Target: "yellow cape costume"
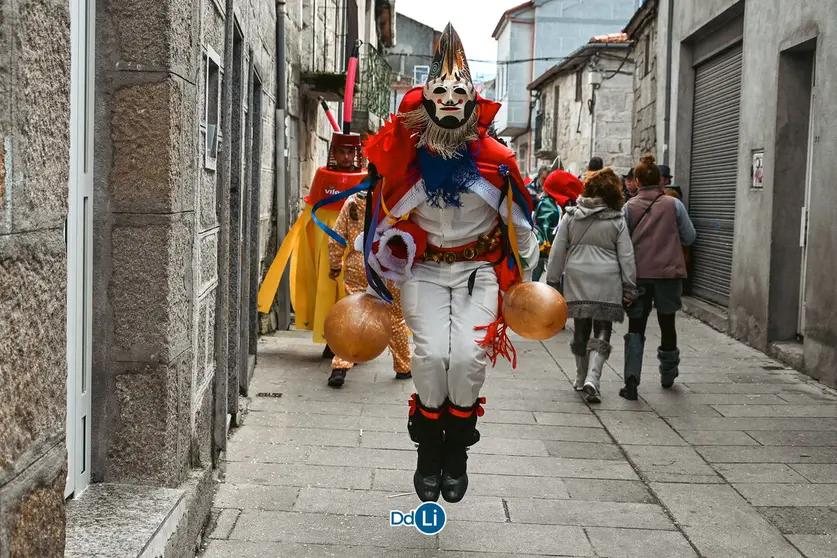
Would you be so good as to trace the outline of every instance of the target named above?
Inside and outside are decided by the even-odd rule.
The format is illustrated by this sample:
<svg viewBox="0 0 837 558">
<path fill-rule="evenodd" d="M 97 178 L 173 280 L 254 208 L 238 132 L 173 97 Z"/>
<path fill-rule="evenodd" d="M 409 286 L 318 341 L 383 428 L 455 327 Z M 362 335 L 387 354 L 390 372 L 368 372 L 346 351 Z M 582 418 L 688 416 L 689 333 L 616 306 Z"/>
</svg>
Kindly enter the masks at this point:
<svg viewBox="0 0 837 558">
<path fill-rule="evenodd" d="M 292 227 L 279 249 L 260 288 L 258 296 L 258 310 L 263 313 L 269 312 L 289 259 L 291 263 L 290 270 L 290 288 L 291 302 L 295 315 L 295 329 L 313 331 L 313 342 L 322 344 L 326 343 L 323 332 L 325 319 L 329 311 L 335 303 L 347 295 L 341 279 L 334 280 L 329 277 L 330 269 L 328 247 L 328 235 L 312 220 L 312 207 L 323 199 L 356 186 L 367 176 L 366 172 L 340 172 L 319 168 L 309 195 L 305 198 L 306 208 Z M 327 226 L 333 229 L 343 204 L 342 200 L 324 206 L 317 211 L 317 218 Z"/>
</svg>

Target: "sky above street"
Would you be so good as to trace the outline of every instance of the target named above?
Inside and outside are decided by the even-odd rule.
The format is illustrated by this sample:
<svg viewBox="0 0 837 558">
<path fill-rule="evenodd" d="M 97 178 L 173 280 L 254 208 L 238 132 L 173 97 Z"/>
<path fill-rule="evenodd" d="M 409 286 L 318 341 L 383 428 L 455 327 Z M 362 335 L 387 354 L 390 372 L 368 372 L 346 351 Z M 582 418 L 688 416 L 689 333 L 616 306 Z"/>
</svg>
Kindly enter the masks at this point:
<svg viewBox="0 0 837 558">
<path fill-rule="evenodd" d="M 523 0 L 397 0 L 396 11 L 441 31 L 450 20 L 463 42 L 468 59 L 473 73 L 480 72 L 494 75 L 497 46 L 491 35 L 501 15 L 509 8 L 520 4 Z M 488 60 L 493 62 L 487 63 L 480 63 L 476 60 Z"/>
</svg>

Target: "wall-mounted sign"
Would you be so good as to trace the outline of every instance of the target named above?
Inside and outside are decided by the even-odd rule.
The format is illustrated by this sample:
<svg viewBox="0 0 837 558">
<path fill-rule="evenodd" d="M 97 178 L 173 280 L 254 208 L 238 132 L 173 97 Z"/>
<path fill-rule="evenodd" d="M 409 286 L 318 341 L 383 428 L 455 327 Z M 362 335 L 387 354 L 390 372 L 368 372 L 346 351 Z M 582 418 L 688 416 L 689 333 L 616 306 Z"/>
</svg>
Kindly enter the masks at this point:
<svg viewBox="0 0 837 558">
<path fill-rule="evenodd" d="M 754 150 L 752 156 L 752 169 L 751 167 L 752 185 L 752 189 L 762 189 L 764 181 L 764 150 Z"/>
</svg>

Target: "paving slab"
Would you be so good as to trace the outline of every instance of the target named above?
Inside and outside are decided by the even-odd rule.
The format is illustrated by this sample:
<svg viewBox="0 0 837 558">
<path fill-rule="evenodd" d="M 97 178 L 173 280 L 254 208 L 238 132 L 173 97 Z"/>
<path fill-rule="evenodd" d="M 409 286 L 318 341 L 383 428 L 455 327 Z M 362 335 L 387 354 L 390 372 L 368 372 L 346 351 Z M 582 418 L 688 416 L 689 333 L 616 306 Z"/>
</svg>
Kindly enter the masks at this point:
<svg viewBox="0 0 837 558">
<path fill-rule="evenodd" d="M 706 483 L 721 482 L 715 471 L 707 464 L 695 450 L 690 447 L 668 446 L 649 446 L 629 445 L 624 448 L 633 464 L 646 480 L 653 482 L 680 482 L 687 481 L 697 483 Z"/>
<path fill-rule="evenodd" d="M 740 464 L 723 463 L 714 465 L 717 471 L 728 483 L 804 483 L 809 481 L 788 465 L 772 463 Z"/>
<path fill-rule="evenodd" d="M 451 522 L 439 535 L 440 548 L 445 550 L 460 551 L 489 551 L 513 553 L 522 551 L 530 553 L 560 556 L 596 556 L 582 528 L 550 525 L 533 525 L 509 523 L 500 524 L 468 522 Z"/>
<path fill-rule="evenodd" d="M 801 475 L 808 481 L 814 483 L 822 483 L 827 484 L 837 482 L 837 464 L 791 464 L 790 467 L 795 471 Z"/>
<path fill-rule="evenodd" d="M 326 542 L 339 545 L 370 546 L 380 546 L 392 548 L 437 548 L 436 538 L 423 535 L 414 528 L 389 528 L 388 523 L 388 516 L 376 517 L 314 513 L 245 510 L 241 514 L 229 538 L 239 540 L 317 544 Z"/>
<path fill-rule="evenodd" d="M 380 491 L 328 489 L 318 488 L 302 488 L 292 510 L 302 512 L 378 517 L 388 517 L 390 511 L 416 507 L 420 503 L 414 495 L 403 497 Z M 507 521 L 503 500 L 499 497 L 475 496 L 464 501 L 460 505 L 447 507 L 446 511 L 449 521 L 476 521 L 502 523 Z"/>
<path fill-rule="evenodd" d="M 657 501 L 644 483 L 637 481 L 620 481 L 596 479 L 564 479 L 564 486 L 571 499 L 587 501 L 617 502 L 634 503 L 656 503 Z"/>
<path fill-rule="evenodd" d="M 598 556 L 604 556 L 610 558 L 636 558 L 640 556 L 674 558 L 690 558 L 698 556 L 685 537 L 680 532 L 663 532 L 654 530 L 590 527 L 585 530 L 592 545 Z"/>
<path fill-rule="evenodd" d="M 834 554 L 834 549 L 837 548 L 837 535 L 833 534 L 827 535 L 789 535 L 787 538 L 800 550 L 805 554 L 806 558 L 833 558 Z"/>
<path fill-rule="evenodd" d="M 633 444 L 639 445 L 676 446 L 683 446 L 687 443 L 657 415 L 649 412 L 643 413 L 619 411 L 597 411 L 598 415 L 604 425 L 617 442 L 622 445 Z"/>
<path fill-rule="evenodd" d="M 569 499 L 570 495 L 566 485 L 574 479 L 565 480 L 560 478 L 487 474 L 469 473 L 469 495 L 484 496 L 515 497 L 534 497 L 560 499 Z M 398 494 L 403 494 L 410 498 L 415 498 L 412 482 L 412 475 L 397 470 L 376 470 L 374 474 L 373 489 Z"/>
<path fill-rule="evenodd" d="M 689 444 L 693 446 L 735 446 L 739 445 L 750 446 L 758 446 L 759 442 L 752 436 L 745 432 L 739 431 L 712 431 L 690 430 L 679 430 L 678 432 L 683 439 Z"/>
<path fill-rule="evenodd" d="M 734 484 L 735 488 L 754 506 L 789 506 L 802 507 L 806 506 L 823 507 L 837 506 L 837 484 L 754 484 Z"/>
<path fill-rule="evenodd" d="M 746 433 L 752 438 L 762 445 L 775 446 L 837 446 L 837 432 L 823 432 L 819 431 L 815 432 L 805 431 L 754 431 Z"/>
<path fill-rule="evenodd" d="M 837 463 L 837 447 L 775 446 L 704 446 L 694 448 L 703 458 L 712 463 Z"/>
<path fill-rule="evenodd" d="M 684 530 L 686 535 L 705 558 L 806 558 L 783 536 L 774 528 L 744 531 L 740 529 L 720 526 L 706 527 L 685 526 Z"/>
<path fill-rule="evenodd" d="M 829 405 L 800 405 L 796 404 L 774 405 L 729 405 L 717 404 L 712 406 L 717 412 L 726 417 L 799 417 L 832 418 L 837 417 L 837 406 Z"/>
<path fill-rule="evenodd" d="M 314 423 L 308 423 L 312 428 L 268 427 L 253 426 L 239 431 L 232 437 L 232 441 L 243 443 L 269 443 L 280 442 L 290 445 L 328 446 L 355 447 L 359 444 L 359 433 L 353 430 L 342 430 L 326 428 L 316 428 Z"/>
<path fill-rule="evenodd" d="M 837 533 L 837 509 L 826 507 L 795 507 L 784 506 L 780 507 L 758 507 L 759 512 L 764 516 L 784 534 L 828 535 Z"/>
<path fill-rule="evenodd" d="M 593 526 L 659 530 L 675 530 L 674 526 L 661 507 L 656 504 L 622 503 L 573 500 L 558 500 L 510 498 L 506 500 L 511 522 L 520 523 L 562 525 L 586 527 Z"/>
<path fill-rule="evenodd" d="M 307 486 L 315 486 L 354 489 L 367 489 L 371 488 L 373 470 L 369 468 L 341 467 L 332 467 L 311 465 L 229 462 L 226 467 L 225 482 L 236 484 L 249 484 L 298 487 Z"/>
<path fill-rule="evenodd" d="M 291 511 L 301 489 L 295 487 L 285 487 L 251 484 L 234 484 L 230 482 L 225 482 L 220 485 L 215 497 L 214 506 L 218 508 L 253 509 Z"/>
<path fill-rule="evenodd" d="M 549 456 L 571 458 L 596 459 L 614 460 L 619 461 L 624 460 L 624 454 L 619 446 L 615 444 L 601 443 L 579 442 L 553 441 L 542 441 Z"/>
<path fill-rule="evenodd" d="M 240 515 L 241 511 L 240 509 L 225 508 L 227 509 L 222 509 L 216 518 L 214 527 L 208 536 L 211 539 L 228 539 Z"/>
</svg>

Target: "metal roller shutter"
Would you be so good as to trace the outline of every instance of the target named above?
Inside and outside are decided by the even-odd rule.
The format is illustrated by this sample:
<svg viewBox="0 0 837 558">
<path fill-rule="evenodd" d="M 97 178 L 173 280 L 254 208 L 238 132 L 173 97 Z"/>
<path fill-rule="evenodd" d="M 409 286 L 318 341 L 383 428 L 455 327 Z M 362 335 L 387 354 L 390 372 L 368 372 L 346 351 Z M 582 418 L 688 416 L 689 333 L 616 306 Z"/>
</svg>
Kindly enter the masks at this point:
<svg viewBox="0 0 837 558">
<path fill-rule="evenodd" d="M 726 307 L 729 300 L 733 251 L 738 162 L 738 147 L 742 62 L 742 47 L 740 44 L 695 66 L 695 83 L 689 199 L 689 211 L 697 232 L 697 239 L 693 248 L 692 290 L 694 295 Z"/>
</svg>

